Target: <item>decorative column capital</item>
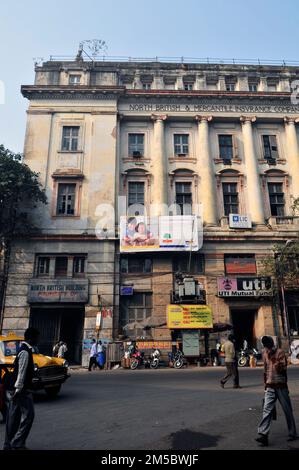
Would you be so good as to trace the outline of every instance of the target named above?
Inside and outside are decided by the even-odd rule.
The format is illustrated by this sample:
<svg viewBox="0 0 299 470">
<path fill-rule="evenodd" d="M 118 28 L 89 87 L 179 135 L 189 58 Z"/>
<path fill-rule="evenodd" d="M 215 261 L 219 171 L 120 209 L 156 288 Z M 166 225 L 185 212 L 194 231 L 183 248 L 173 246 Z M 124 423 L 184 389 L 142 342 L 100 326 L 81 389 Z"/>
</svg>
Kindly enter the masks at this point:
<svg viewBox="0 0 299 470">
<path fill-rule="evenodd" d="M 299 118 L 296 116 L 288 116 L 284 117 L 284 120 L 285 124 L 295 124 L 299 122 Z"/>
<path fill-rule="evenodd" d="M 166 115 L 162 115 L 152 114 L 151 117 L 152 120 L 156 122 L 159 121 L 165 121 L 168 117 L 168 115 L 164 114 Z"/>
<path fill-rule="evenodd" d="M 196 115 L 195 118 L 198 123 L 205 122 L 211 122 L 213 118 L 212 116 L 208 116 Z"/>
<path fill-rule="evenodd" d="M 242 116 L 241 115 L 240 120 L 242 124 L 248 123 L 252 123 L 256 122 L 257 119 L 256 116 Z"/>
</svg>

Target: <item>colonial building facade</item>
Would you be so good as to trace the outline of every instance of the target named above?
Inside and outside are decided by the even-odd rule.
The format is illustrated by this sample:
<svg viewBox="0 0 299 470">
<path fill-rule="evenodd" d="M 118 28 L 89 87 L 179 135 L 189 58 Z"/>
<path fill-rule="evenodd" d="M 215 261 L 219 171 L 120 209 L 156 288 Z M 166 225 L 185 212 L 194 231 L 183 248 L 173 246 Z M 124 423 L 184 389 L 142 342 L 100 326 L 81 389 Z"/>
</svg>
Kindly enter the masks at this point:
<svg viewBox="0 0 299 470">
<path fill-rule="evenodd" d="M 69 343 L 72 361 L 86 363 L 88 340 L 94 336 L 98 325 L 101 338 L 114 339 L 121 335 L 136 339 L 145 338 L 159 340 L 181 339 L 191 328 L 171 329 L 167 320 L 167 306 L 173 302 L 177 279 L 176 275 L 193 277 L 205 293 L 205 304 L 211 308 L 214 323 L 232 323 L 239 343 L 246 339 L 254 346 L 262 334 L 283 336 L 281 310 L 271 295 L 271 280 L 264 276 L 261 265 L 275 243 L 283 243 L 298 236 L 299 219 L 291 210 L 293 198 L 299 197 L 299 157 L 298 138 L 299 106 L 291 98 L 291 84 L 299 75 L 299 70 L 294 67 L 163 63 L 159 62 L 86 62 L 80 59 L 68 62 L 50 61 L 36 67 L 35 85 L 22 86 L 23 96 L 29 100 L 24 160 L 40 177 L 48 195 L 48 204 L 37 209 L 33 215 L 40 232 L 34 239 L 16 242 L 12 255 L 3 322 L 3 331 L 15 330 L 21 334 L 30 323 L 42 330 L 42 346 L 47 352 L 60 337 Z M 137 245 L 121 251 L 119 220 L 124 215 L 136 225 L 145 214 L 148 219 L 179 214 L 196 217 L 203 225 L 203 243 L 198 250 L 157 250 L 150 246 L 142 250 Z M 291 330 L 299 329 L 299 293 L 291 292 Z"/>
</svg>

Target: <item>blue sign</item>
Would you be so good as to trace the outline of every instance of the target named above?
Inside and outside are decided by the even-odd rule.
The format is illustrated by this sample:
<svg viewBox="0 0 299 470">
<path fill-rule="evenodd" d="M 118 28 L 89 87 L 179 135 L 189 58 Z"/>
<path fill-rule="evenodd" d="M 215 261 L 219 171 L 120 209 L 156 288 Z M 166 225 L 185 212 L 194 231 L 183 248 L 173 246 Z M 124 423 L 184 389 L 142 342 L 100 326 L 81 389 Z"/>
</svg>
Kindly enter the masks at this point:
<svg viewBox="0 0 299 470">
<path fill-rule="evenodd" d="M 133 295 L 133 287 L 131 286 L 121 286 L 121 290 L 120 295 L 124 296 L 128 296 Z"/>
</svg>

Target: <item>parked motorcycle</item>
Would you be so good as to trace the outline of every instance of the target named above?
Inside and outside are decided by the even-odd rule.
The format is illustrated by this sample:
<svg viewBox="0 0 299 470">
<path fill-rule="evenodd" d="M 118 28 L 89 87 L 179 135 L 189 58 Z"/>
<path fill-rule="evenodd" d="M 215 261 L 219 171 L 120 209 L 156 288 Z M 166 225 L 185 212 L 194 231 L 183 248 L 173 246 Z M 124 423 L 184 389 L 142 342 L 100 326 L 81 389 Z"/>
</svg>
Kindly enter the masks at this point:
<svg viewBox="0 0 299 470">
<path fill-rule="evenodd" d="M 155 369 L 157 369 L 159 366 L 160 361 L 161 353 L 159 349 L 156 349 L 152 352 L 151 357 L 150 364 L 150 368 Z"/>
<path fill-rule="evenodd" d="M 149 360 L 145 358 L 144 352 L 141 352 L 137 351 L 131 355 L 130 367 L 132 370 L 136 370 L 138 367 L 142 367 L 142 366 L 146 367 L 150 367 L 150 362 Z"/>
<path fill-rule="evenodd" d="M 242 349 L 239 354 L 238 365 L 240 367 L 245 367 L 249 366 L 250 360 L 250 356 L 254 355 L 253 356 L 255 360 L 256 360 L 260 359 L 261 355 L 258 351 L 257 349 L 253 348 L 252 350 L 246 349 Z"/>
<path fill-rule="evenodd" d="M 172 354 L 172 358 L 171 358 L 173 365 L 174 368 L 176 369 L 180 369 L 183 367 L 184 363 L 184 357 L 183 353 L 179 350 L 176 351 L 176 352 Z"/>
</svg>

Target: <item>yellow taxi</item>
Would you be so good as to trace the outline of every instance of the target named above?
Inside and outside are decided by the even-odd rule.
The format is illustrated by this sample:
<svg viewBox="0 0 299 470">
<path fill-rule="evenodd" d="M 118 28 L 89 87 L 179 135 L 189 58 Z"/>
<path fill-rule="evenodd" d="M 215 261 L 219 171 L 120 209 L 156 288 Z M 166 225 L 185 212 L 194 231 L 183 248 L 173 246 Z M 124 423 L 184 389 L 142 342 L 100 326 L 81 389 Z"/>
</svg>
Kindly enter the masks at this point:
<svg viewBox="0 0 299 470">
<path fill-rule="evenodd" d="M 62 385 L 70 376 L 68 372 L 68 364 L 66 360 L 59 358 L 46 356 L 38 353 L 37 349 L 33 350 L 34 372 L 34 377 L 32 383 L 32 391 L 45 390 L 48 396 L 55 397 L 59 392 Z M 10 333 L 5 336 L 0 336 L 0 365 L 9 366 L 13 364 L 17 353 L 24 338 L 13 333 Z"/>
</svg>

